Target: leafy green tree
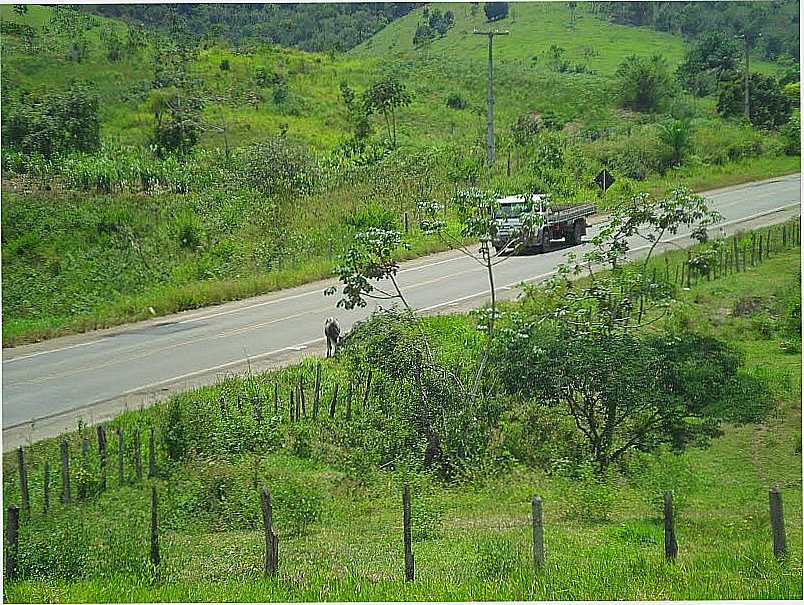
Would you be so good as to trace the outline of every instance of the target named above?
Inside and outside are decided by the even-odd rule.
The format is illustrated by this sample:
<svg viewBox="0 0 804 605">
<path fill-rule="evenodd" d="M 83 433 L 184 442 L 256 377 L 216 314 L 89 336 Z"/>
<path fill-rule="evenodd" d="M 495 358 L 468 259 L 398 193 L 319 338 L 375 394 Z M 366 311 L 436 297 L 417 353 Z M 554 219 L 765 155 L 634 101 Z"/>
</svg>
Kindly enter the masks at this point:
<svg viewBox="0 0 804 605">
<path fill-rule="evenodd" d="M 750 123 L 758 128 L 777 129 L 788 121 L 793 108 L 793 104 L 777 81 L 772 77 L 757 73 L 752 73 L 749 79 L 750 109 Z M 744 81 L 742 76 L 738 76 L 724 85 L 720 93 L 717 106 L 718 113 L 726 117 L 744 115 Z"/>
<path fill-rule="evenodd" d="M 509 3 L 505 2 L 484 3 L 484 12 L 488 21 L 496 21 L 504 18 L 508 15 L 509 9 Z"/>
<path fill-rule="evenodd" d="M 724 399 L 727 388 L 733 381 L 737 369 L 733 352 L 724 347 L 707 345 L 690 335 L 672 335 L 657 339 L 638 335 L 638 330 L 662 317 L 675 301 L 673 289 L 648 275 L 647 266 L 658 244 L 684 226 L 691 228 L 694 239 L 705 239 L 705 229 L 721 217 L 709 208 L 704 198 L 678 188 L 659 200 L 645 193 L 622 199 L 612 207 L 611 219 L 591 241 L 591 247 L 578 258 L 570 254 L 545 292 L 551 303 L 536 307 L 532 317 L 512 317 L 510 323 L 500 328 L 492 364 L 510 392 L 536 397 L 549 406 L 559 406 L 572 419 L 589 449 L 590 459 L 601 474 L 633 449 L 650 450 L 665 442 L 681 448 L 689 442 L 709 439 L 717 427 L 718 414 L 712 401 L 715 395 Z M 686 386 L 695 370 L 701 368 L 702 358 L 715 366 L 706 378 L 711 391 L 703 393 Z M 644 261 L 626 262 L 634 241 L 646 241 L 650 247 Z M 588 279 L 580 285 L 571 279 L 586 272 Z M 595 267 L 610 267 L 608 273 L 594 273 Z M 686 353 L 678 353 L 677 346 L 685 348 Z"/>
<path fill-rule="evenodd" d="M 349 120 L 353 128 L 353 136 L 351 142 L 351 146 L 354 150 L 361 151 L 365 148 L 367 141 L 371 134 L 371 126 L 368 115 L 363 105 L 357 101 L 355 92 L 345 80 L 340 83 L 341 97 L 347 109 Z"/>
<path fill-rule="evenodd" d="M 675 87 L 667 62 L 661 55 L 654 55 L 649 59 L 635 55 L 630 55 L 620 64 L 616 72 L 619 101 L 622 107 L 641 112 L 650 112 L 659 109 L 663 101 L 673 95 Z"/>
<path fill-rule="evenodd" d="M 699 96 L 705 96 L 716 91 L 720 83 L 731 78 L 736 70 L 740 50 L 733 37 L 721 31 L 712 31 L 702 35 L 690 49 L 686 52 L 684 61 L 678 66 L 676 74 L 683 87 Z"/>
<path fill-rule="evenodd" d="M 525 330 L 520 326 L 511 337 L 503 339 L 495 361 L 509 392 L 537 398 L 546 407 L 558 406 L 573 419 L 589 450 L 590 460 L 598 473 L 603 474 L 631 451 L 649 451 L 665 444 L 680 449 L 690 444 L 702 445 L 718 433 L 720 407 L 728 401 L 739 364 L 739 355 L 722 343 L 690 334 L 643 337 L 630 333 L 605 334 L 597 332 L 587 333 L 576 331 L 559 321 L 531 322 Z"/>
<path fill-rule="evenodd" d="M 411 96 L 403 83 L 393 76 L 389 76 L 374 83 L 364 92 L 362 97 L 364 110 L 367 115 L 377 112 L 382 114 L 387 127 L 388 139 L 395 148 L 397 144 L 396 111 L 400 108 L 409 105 L 411 101 Z"/>
<path fill-rule="evenodd" d="M 26 4 L 15 4 L 14 3 L 13 8 L 14 13 L 20 16 L 27 14 L 28 10 L 28 8 Z"/>
</svg>

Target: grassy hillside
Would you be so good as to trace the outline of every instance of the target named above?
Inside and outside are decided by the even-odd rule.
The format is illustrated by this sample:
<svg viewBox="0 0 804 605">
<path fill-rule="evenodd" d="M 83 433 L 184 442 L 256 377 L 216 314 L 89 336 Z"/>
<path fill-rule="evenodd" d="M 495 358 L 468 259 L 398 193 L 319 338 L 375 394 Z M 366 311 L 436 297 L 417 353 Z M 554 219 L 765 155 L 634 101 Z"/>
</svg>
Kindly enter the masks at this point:
<svg viewBox="0 0 804 605">
<path fill-rule="evenodd" d="M 185 157 L 159 156 L 149 146 L 155 125 L 153 80 L 155 51 L 166 39 L 113 20 L 50 7 L 31 6 L 21 17 L 8 5 L 0 6 L 3 27 L 35 26 L 33 42 L 18 33 L 4 33 L 2 43 L 4 126 L 15 111 L 25 119 L 39 93 L 62 90 L 73 80 L 88 80 L 99 98 L 100 148 L 90 153 L 66 153 L 49 158 L 16 150 L 3 138 L 3 342 L 6 346 L 145 317 L 230 300 L 326 276 L 356 231 L 377 224 L 402 228 L 405 211 L 415 226 L 418 203 L 434 199 L 449 206 L 456 189 L 475 185 L 505 194 L 538 188 L 569 199 L 602 201 L 592 179 L 604 165 L 618 178 L 609 197 L 686 182 L 700 189 L 797 171 L 799 162 L 784 133 L 759 131 L 739 121 L 716 117 L 713 98 L 694 99 L 680 92 L 657 113 L 618 110 L 611 77 L 620 61 L 632 52 L 647 55 L 660 50 L 674 65 L 686 46 L 679 37 L 642 28 L 608 25 L 581 10 L 576 29 L 568 29 L 566 8 L 562 3 L 515 4 L 510 16 L 494 26 L 512 30 L 511 36 L 497 40 L 495 67 L 497 163 L 485 167 L 485 41 L 469 32 L 485 24 L 464 5 L 451 6 L 456 21 L 443 38 L 414 49 L 411 39 L 424 7 L 392 22 L 368 42 L 349 53 L 312 53 L 266 45 L 237 49 L 207 41 L 198 45 L 188 73 L 201 82 L 193 94 L 204 100 L 199 146 Z M 383 117 L 374 114 L 363 152 L 353 153 L 345 143 L 355 132 L 339 87 L 345 82 L 358 95 L 388 73 L 399 76 L 413 100 L 398 112 L 399 147 L 388 150 Z M 677 119 L 688 124 L 688 139 L 678 166 L 662 127 Z M 514 143 L 512 124 L 535 113 L 553 116 L 524 142 Z M 591 73 L 557 73 L 545 58 L 554 44 L 566 48 L 566 59 Z M 306 187 L 267 191 L 264 182 L 284 173 L 300 174 L 309 180 Z M 287 84 L 286 97 L 276 96 L 276 84 L 257 84 L 259 68 Z M 411 255 L 440 248 L 413 229 Z M 110 34 L 125 42 L 120 61 L 107 58 Z M 247 145 L 268 141 L 278 151 L 271 157 Z M 86 42 L 81 61 L 70 57 L 76 40 Z M 464 102 L 461 110 L 448 107 L 450 96 Z M 774 69 L 773 65 L 752 62 L 759 69 Z"/>
<path fill-rule="evenodd" d="M 359 91 L 386 71 L 402 73 L 411 89 L 414 104 L 399 114 L 403 144 L 423 144 L 458 138 L 471 141 L 482 137 L 485 120 L 486 41 L 470 32 L 486 26 L 481 10 L 476 17 L 468 13 L 466 5 L 438 5 L 453 10 L 456 24 L 443 38 L 414 51 L 412 39 L 423 8 L 392 22 L 369 40 L 345 55 L 311 53 L 276 47 L 257 46 L 246 52 L 212 46 L 199 52 L 196 68 L 209 98 L 204 117 L 218 123 L 223 112 L 230 116 L 232 144 L 246 143 L 279 133 L 280 124 L 288 124 L 289 132 L 324 150 L 333 147 L 346 137 L 349 127 L 338 84 L 343 80 Z M 569 29 L 567 11 L 562 3 L 514 4 L 513 15 L 493 25 L 510 30 L 512 36 L 496 40 L 496 124 L 503 135 L 519 114 L 528 111 L 555 111 L 567 121 L 579 121 L 586 126 L 614 126 L 624 119 L 615 110 L 609 82 L 618 64 L 629 54 L 663 54 L 673 67 L 681 60 L 686 44 L 680 37 L 643 28 L 607 24 L 580 10 L 576 30 Z M 15 37 L 7 36 L 3 46 L 4 77 L 26 89 L 60 88 L 75 77 L 95 84 L 102 99 L 104 137 L 127 144 L 142 144 L 147 138 L 152 120 L 145 95 L 152 72 L 152 49 L 146 48 L 115 63 L 105 59 L 99 31 L 110 27 L 125 38 L 126 24 L 94 15 L 84 34 L 90 45 L 89 57 L 79 64 L 66 58 L 66 50 L 57 46 L 49 52 L 24 52 Z M 286 75 L 292 99 L 282 107 L 273 102 L 270 89 L 259 89 L 254 82 L 254 69 L 258 64 Z M 565 47 L 569 61 L 585 64 L 597 74 L 556 75 L 546 66 L 546 54 L 551 45 Z M 0 6 L 0 19 L 41 27 L 50 21 L 53 9 L 32 5 L 25 16 L 14 15 L 11 5 Z M 446 108 L 446 98 L 454 92 L 467 98 L 471 108 L 461 111 Z M 222 136 L 211 129 L 202 136 L 208 147 L 222 146 Z M 754 60 L 754 70 L 773 72 L 773 65 Z M 223 72 L 219 64 L 228 59 L 232 69 Z M 254 104 L 245 100 L 247 92 L 257 96 Z"/>
<path fill-rule="evenodd" d="M 528 403 L 509 400 L 487 454 L 462 481 L 445 484 L 403 460 L 379 470 L 372 461 L 385 444 L 355 446 L 371 417 L 356 391 L 353 421 L 346 421 L 342 389 L 334 421 L 325 413 L 336 380 L 344 387 L 348 368 L 336 360 L 323 361 L 324 408 L 320 418 L 287 423 L 287 393 L 302 375 L 308 387 L 308 414 L 315 359 L 279 372 L 228 381 L 119 418 L 108 427 L 111 456 L 107 491 L 95 496 L 99 471 L 95 449 L 82 463 L 79 433 L 69 435 L 75 490 L 86 489 L 88 496 L 69 506 L 58 504 L 57 440 L 36 443 L 27 450 L 33 517 L 21 525 L 20 579 L 3 585 L 7 602 L 152 601 L 247 601 L 607 599 L 798 599 L 802 598 L 801 354 L 789 323 L 800 303 L 800 248 L 777 252 L 746 272 L 698 282 L 682 294 L 681 314 L 674 317 L 689 329 L 727 341 L 744 355 L 742 374 L 768 390 L 761 419 L 727 425 L 710 446 L 676 453 L 665 450 L 630 457 L 624 471 L 602 480 L 572 470 L 572 460 L 534 460 L 534 430 L 541 455 L 562 438 L 528 416 Z M 149 481 L 136 479 L 130 443 L 134 432 L 156 427 L 161 563 L 157 572 L 148 565 Z M 462 355 L 482 342 L 471 316 L 445 316 L 426 320 L 439 354 Z M 274 494 L 274 526 L 279 536 L 280 570 L 277 579 L 262 578 L 263 533 L 255 485 L 267 485 Z M 767 489 L 776 483 L 782 489 L 789 556 L 783 563 L 772 558 Z M 416 581 L 403 583 L 401 483 L 411 483 Z M 536 574 L 531 566 L 530 500 L 535 493 L 544 499 L 546 567 Z M 675 563 L 664 562 L 661 496 L 666 489 L 674 492 L 679 553 Z M 15 455 L 4 456 L 4 506 L 20 500 Z M 124 486 L 118 486 L 115 427 L 122 427 L 128 441 Z M 50 513 L 42 514 L 42 464 L 50 460 Z M 187 446 L 179 462 L 168 462 L 166 447 L 177 440 Z M 280 384 L 280 408 L 272 412 L 272 386 Z M 388 416 L 383 422 L 390 431 L 400 419 Z M 254 416 L 258 402 L 264 415 L 259 425 Z M 370 400 L 370 409 L 383 409 L 383 401 Z"/>
</svg>

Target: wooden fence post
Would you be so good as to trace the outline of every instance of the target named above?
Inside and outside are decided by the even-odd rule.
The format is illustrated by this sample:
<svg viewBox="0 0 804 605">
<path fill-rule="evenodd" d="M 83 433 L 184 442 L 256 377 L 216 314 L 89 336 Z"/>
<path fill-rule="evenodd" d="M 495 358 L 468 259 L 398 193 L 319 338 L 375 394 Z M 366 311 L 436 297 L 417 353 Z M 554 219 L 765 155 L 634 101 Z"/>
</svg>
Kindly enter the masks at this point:
<svg viewBox="0 0 804 605">
<path fill-rule="evenodd" d="M 125 482 L 125 467 L 124 463 L 125 457 L 125 446 L 123 429 L 121 427 L 117 429 L 118 443 L 118 471 L 119 485 L 122 486 Z"/>
<path fill-rule="evenodd" d="M 142 460 L 141 453 L 141 433 L 138 427 L 134 434 L 134 461 L 135 471 L 136 477 L 138 481 L 142 480 L 143 476 Z"/>
<path fill-rule="evenodd" d="M 151 517 L 150 540 L 150 562 L 156 568 L 160 562 L 160 555 L 158 529 L 158 507 L 156 486 L 152 484 L 151 495 Z"/>
<path fill-rule="evenodd" d="M 6 525 L 6 541 L 4 550 L 5 554 L 4 568 L 6 579 L 12 579 L 16 576 L 17 568 L 17 558 L 19 538 L 19 511 L 18 507 L 12 504 L 7 508 Z"/>
<path fill-rule="evenodd" d="M 103 425 L 98 425 L 97 428 L 98 448 L 100 461 L 100 467 L 101 475 L 100 484 L 101 490 L 105 490 L 107 486 L 107 441 L 105 429 Z"/>
<path fill-rule="evenodd" d="M 330 407 L 329 415 L 332 420 L 335 417 L 337 401 L 339 387 L 339 383 L 336 381 L 331 402 Z"/>
<path fill-rule="evenodd" d="M 781 495 L 778 485 L 769 490 L 769 503 L 772 532 L 774 554 L 777 559 L 783 559 L 786 554 L 786 542 Z"/>
<path fill-rule="evenodd" d="M 156 454 L 155 433 L 154 428 L 152 425 L 149 429 L 149 465 L 148 478 L 155 478 L 157 473 L 156 470 Z"/>
<path fill-rule="evenodd" d="M 351 380 L 348 385 L 347 397 L 346 420 L 349 421 L 352 419 L 352 407 L 353 385 Z"/>
<path fill-rule="evenodd" d="M 675 535 L 674 518 L 673 511 L 672 492 L 665 492 L 664 497 L 664 540 L 665 556 L 667 560 L 674 560 L 678 551 L 678 547 Z"/>
<path fill-rule="evenodd" d="M 276 576 L 278 569 L 278 538 L 272 528 L 272 502 L 271 493 L 262 488 L 260 493 L 265 535 L 265 567 L 264 572 L 266 576 Z"/>
<path fill-rule="evenodd" d="M 300 373 L 299 380 L 299 401 L 301 406 L 301 410 L 302 416 L 306 418 L 307 414 L 306 413 L 306 399 L 304 391 L 303 377 Z M 298 412 L 297 414 L 297 420 L 298 418 Z"/>
<path fill-rule="evenodd" d="M 18 467 L 20 488 L 22 503 L 22 509 L 23 513 L 26 517 L 30 517 L 30 500 L 29 495 L 27 471 L 23 447 L 18 447 Z"/>
<path fill-rule="evenodd" d="M 292 388 L 290 389 L 289 400 L 289 415 L 291 424 L 294 420 L 294 389 Z"/>
<path fill-rule="evenodd" d="M 319 362 L 316 367 L 314 400 L 313 407 L 313 418 L 317 419 L 319 410 L 321 391 L 321 363 Z"/>
<path fill-rule="evenodd" d="M 63 504 L 69 504 L 71 500 L 71 492 L 69 468 L 69 458 L 68 445 L 66 441 L 62 441 L 60 445 L 61 457 L 62 481 L 62 489 L 61 500 Z"/>
<path fill-rule="evenodd" d="M 734 271 L 739 272 L 738 250 L 737 245 L 738 247 L 737 236 L 735 235 L 732 239 L 732 251 L 734 263 Z"/>
<path fill-rule="evenodd" d="M 44 488 L 43 505 L 43 513 L 47 514 L 49 510 L 50 488 L 50 481 L 49 464 L 47 459 L 44 464 L 43 479 Z"/>
<path fill-rule="evenodd" d="M 274 383 L 274 416 L 278 415 L 279 391 L 279 387 L 278 383 Z"/>
<path fill-rule="evenodd" d="M 543 522 L 542 501 L 539 496 L 535 496 L 532 500 L 532 524 L 533 558 L 534 567 L 538 569 L 542 567 L 545 561 L 544 552 Z"/>
<path fill-rule="evenodd" d="M 405 570 L 405 581 L 414 581 L 414 556 L 412 552 L 412 532 L 411 509 L 409 485 L 406 483 L 403 488 L 403 519 Z"/>
<path fill-rule="evenodd" d="M 295 419 L 298 423 L 302 416 L 303 406 L 303 402 L 301 390 L 297 386 L 296 393 L 296 398 Z"/>
</svg>

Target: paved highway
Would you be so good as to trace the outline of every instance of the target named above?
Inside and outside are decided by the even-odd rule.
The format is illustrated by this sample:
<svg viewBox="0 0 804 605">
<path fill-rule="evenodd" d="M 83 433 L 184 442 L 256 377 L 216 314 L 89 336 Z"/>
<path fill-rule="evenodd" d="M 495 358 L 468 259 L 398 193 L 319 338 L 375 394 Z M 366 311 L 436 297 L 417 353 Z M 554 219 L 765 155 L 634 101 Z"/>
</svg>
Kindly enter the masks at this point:
<svg viewBox="0 0 804 605">
<path fill-rule="evenodd" d="M 305 355 L 322 352 L 324 319 L 332 314 L 338 318 L 344 331 L 374 308 L 347 311 L 335 308 L 336 297 L 324 297 L 323 289 L 334 282 L 324 281 L 237 302 L 186 312 L 118 328 L 71 336 L 3 351 L 2 376 L 3 450 L 74 428 L 79 417 L 89 423 L 107 420 L 126 409 L 148 405 L 174 391 L 214 382 L 227 373 L 264 369 L 289 363 Z M 411 304 L 424 312 L 460 310 L 483 304 L 487 298 L 485 270 L 455 250 L 402 264 L 398 279 Z M 725 218 L 714 230 L 729 232 L 780 221 L 800 214 L 800 174 L 785 177 L 708 192 L 707 196 Z M 502 298 L 515 295 L 517 283 L 547 278 L 568 251 L 566 247 L 546 254 L 513 257 L 496 268 L 495 280 Z M 683 243 L 685 234 L 678 235 L 677 243 Z"/>
</svg>

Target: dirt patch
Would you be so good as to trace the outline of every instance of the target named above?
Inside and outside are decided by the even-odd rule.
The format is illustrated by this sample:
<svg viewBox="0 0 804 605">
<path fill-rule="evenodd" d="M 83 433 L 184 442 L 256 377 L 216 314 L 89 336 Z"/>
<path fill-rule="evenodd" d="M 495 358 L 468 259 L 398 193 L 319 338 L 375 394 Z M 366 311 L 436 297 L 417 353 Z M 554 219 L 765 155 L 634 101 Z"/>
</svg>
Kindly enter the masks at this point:
<svg viewBox="0 0 804 605">
<path fill-rule="evenodd" d="M 765 301 L 762 297 L 752 296 L 740 298 L 735 304 L 732 313 L 735 316 L 749 316 L 763 309 Z"/>
</svg>

